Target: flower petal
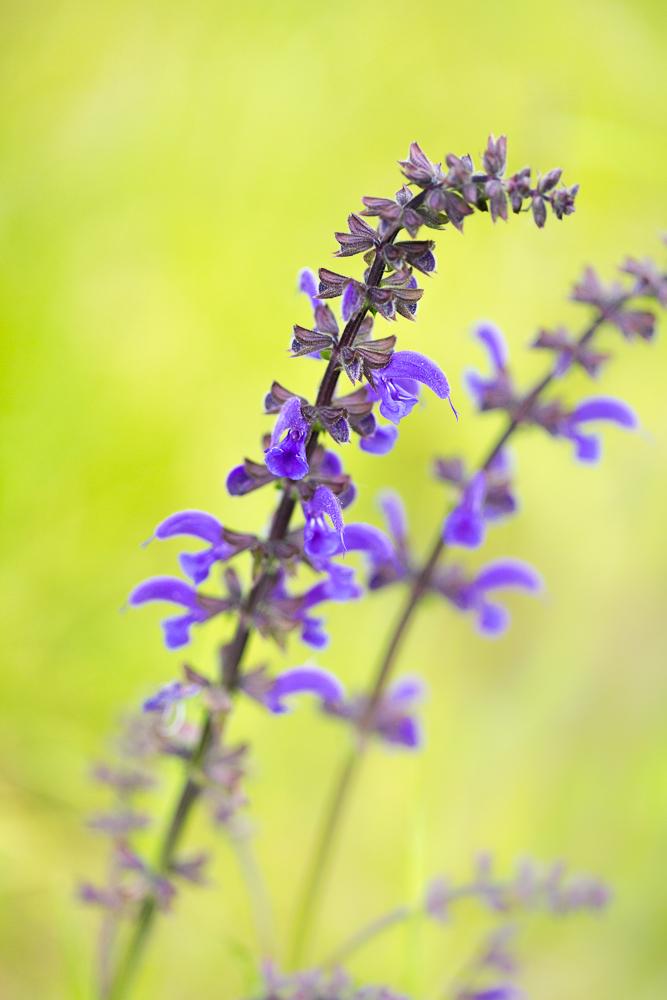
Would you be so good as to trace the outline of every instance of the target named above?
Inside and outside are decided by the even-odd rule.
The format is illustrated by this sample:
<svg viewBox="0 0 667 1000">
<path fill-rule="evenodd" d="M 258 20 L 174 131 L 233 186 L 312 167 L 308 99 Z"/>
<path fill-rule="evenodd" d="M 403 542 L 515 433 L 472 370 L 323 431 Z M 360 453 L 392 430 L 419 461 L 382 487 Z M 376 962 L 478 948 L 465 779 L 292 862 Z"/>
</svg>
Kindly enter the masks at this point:
<svg viewBox="0 0 667 1000">
<path fill-rule="evenodd" d="M 344 700 L 344 690 L 340 682 L 334 675 L 323 669 L 315 666 L 303 666 L 287 670 L 277 676 L 265 698 L 265 704 L 272 713 L 281 714 L 289 711 L 289 706 L 285 704 L 284 699 L 294 694 L 309 693 L 314 694 L 324 704 L 334 704 Z"/>
<path fill-rule="evenodd" d="M 503 633 L 507 629 L 509 622 L 509 614 L 504 608 L 499 605 L 484 601 L 478 609 L 478 628 L 481 633 L 488 636 L 497 636 Z"/>
<path fill-rule="evenodd" d="M 308 296 L 313 304 L 313 299 L 317 299 L 318 287 L 318 281 L 313 271 L 307 267 L 299 271 L 298 290 Z"/>
<path fill-rule="evenodd" d="M 309 429 L 308 423 L 303 416 L 300 397 L 292 396 L 281 407 L 271 435 L 271 445 L 277 445 L 286 431 L 290 431 L 298 438 L 305 437 Z"/>
<path fill-rule="evenodd" d="M 401 704 L 408 704 L 420 700 L 424 697 L 426 689 L 423 681 L 420 677 L 412 676 L 405 676 L 396 681 L 391 687 L 387 694 L 387 699 L 396 705 Z"/>
<path fill-rule="evenodd" d="M 185 607 L 193 609 L 197 607 L 197 594 L 195 589 L 178 578 L 166 577 L 154 577 L 137 586 L 130 595 L 129 602 L 133 607 L 152 601 L 162 601 L 180 604 Z"/>
<path fill-rule="evenodd" d="M 198 623 L 203 619 L 195 614 L 191 613 L 182 616 L 166 619 L 161 623 L 163 628 L 165 643 L 168 649 L 177 649 L 187 645 L 190 641 L 190 627 Z"/>
<path fill-rule="evenodd" d="M 407 519 L 404 505 L 399 494 L 394 491 L 387 490 L 382 492 L 379 499 L 380 505 L 388 527 L 389 533 L 394 541 L 399 545 L 405 545 L 407 538 Z"/>
<path fill-rule="evenodd" d="M 180 681 L 174 681 L 162 687 L 153 695 L 144 701 L 142 707 L 144 712 L 162 712 L 178 702 L 196 695 L 200 693 L 201 689 L 201 685 L 191 684 L 185 684 Z"/>
<path fill-rule="evenodd" d="M 180 535 L 190 535 L 214 543 L 218 542 L 222 539 L 223 525 L 212 515 L 203 511 L 193 510 L 186 510 L 172 515 L 158 525 L 154 533 L 155 537 L 159 539 L 165 539 Z"/>
<path fill-rule="evenodd" d="M 447 378 L 438 366 L 429 358 L 417 352 L 411 351 L 398 351 L 393 354 L 388 365 L 377 373 L 378 377 L 382 379 L 413 379 L 427 386 L 440 398 L 448 398 L 450 394 L 450 388 Z"/>
<path fill-rule="evenodd" d="M 393 546 L 387 536 L 379 529 L 372 525 L 364 523 L 355 523 L 344 526 L 343 534 L 345 547 L 349 551 L 362 551 L 367 553 L 375 559 L 392 560 L 395 555 Z"/>
<path fill-rule="evenodd" d="M 310 515 L 324 514 L 330 519 L 335 531 L 341 534 L 343 530 L 343 520 L 339 503 L 332 491 L 327 487 L 323 486 L 319 486 L 315 491 L 311 500 L 308 505 L 308 510 Z"/>
<path fill-rule="evenodd" d="M 392 450 L 398 437 L 398 432 L 396 428 L 392 426 L 377 426 L 372 434 L 361 438 L 359 444 L 361 449 L 368 453 L 380 455 L 386 454 Z"/>
<path fill-rule="evenodd" d="M 517 560 L 498 560 L 485 565 L 474 580 L 474 587 L 479 591 L 485 592 L 489 590 L 507 587 L 524 589 L 533 592 L 539 592 L 542 587 L 541 579 L 535 570 L 529 565 Z"/>
<path fill-rule="evenodd" d="M 503 334 L 496 325 L 486 321 L 484 321 L 477 325 L 474 331 L 475 335 L 485 346 L 489 355 L 493 368 L 497 371 L 504 371 L 506 367 L 508 359 L 508 349 Z"/>
<path fill-rule="evenodd" d="M 635 413 L 624 401 L 610 397 L 593 397 L 580 403 L 572 412 L 570 416 L 573 422 L 578 425 L 585 422 L 602 420 L 614 423 L 621 427 L 632 430 L 638 426 L 638 420 Z"/>
</svg>

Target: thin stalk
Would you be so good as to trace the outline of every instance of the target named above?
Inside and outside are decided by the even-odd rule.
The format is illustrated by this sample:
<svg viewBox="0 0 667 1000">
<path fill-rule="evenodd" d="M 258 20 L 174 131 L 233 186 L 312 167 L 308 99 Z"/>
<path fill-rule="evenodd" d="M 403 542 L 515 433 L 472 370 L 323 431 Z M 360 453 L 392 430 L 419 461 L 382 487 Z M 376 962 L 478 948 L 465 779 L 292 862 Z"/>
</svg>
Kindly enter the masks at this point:
<svg viewBox="0 0 667 1000">
<path fill-rule="evenodd" d="M 422 911 L 406 906 L 401 906 L 379 918 L 375 919 L 353 935 L 331 954 L 323 963 L 324 968 L 330 968 L 342 965 L 351 955 L 387 930 L 417 915 Z"/>
<path fill-rule="evenodd" d="M 252 843 L 246 835 L 232 836 L 233 845 L 249 896 L 261 959 L 265 961 L 273 956 L 275 951 L 274 942 L 274 931 L 270 903 L 265 884 L 252 847 Z"/>
<path fill-rule="evenodd" d="M 373 718 L 394 668 L 405 637 L 423 597 L 427 593 L 432 576 L 446 548 L 440 527 L 425 561 L 414 577 L 402 608 L 392 629 L 369 692 L 366 710 L 360 724 L 360 736 L 351 752 L 345 759 L 335 779 L 329 805 L 325 812 L 307 873 L 297 914 L 291 957 L 294 966 L 298 968 L 307 952 L 309 943 L 316 926 L 322 891 L 330 868 L 334 846 L 342 824 L 356 776 L 368 745 L 368 735 L 372 730 Z M 481 462 L 479 470 L 486 471 L 520 425 L 536 400 L 560 373 L 555 365 L 524 396 L 516 411 Z M 579 346 L 587 344 L 607 318 L 607 314 L 600 312 L 578 339 Z M 610 313 L 622 306 L 631 296 L 622 296 L 610 309 Z"/>
<path fill-rule="evenodd" d="M 266 568 L 260 572 L 245 601 L 233 639 L 222 653 L 222 681 L 232 694 L 238 687 L 243 659 L 251 633 L 252 615 L 270 588 L 274 570 Z M 157 913 L 157 906 L 154 897 L 148 897 L 142 904 L 127 946 L 120 956 L 110 986 L 100 994 L 107 1000 L 122 1000 L 127 994 L 141 959 Z M 159 874 L 167 871 L 180 841 L 189 815 L 201 792 L 201 787 L 192 773 L 187 774 L 163 842 L 159 850 Z M 341 371 L 338 360 L 340 351 L 353 343 L 369 308 L 365 305 L 346 325 L 328 363 L 316 396 L 316 406 L 329 406 L 333 400 Z M 284 487 L 281 498 L 272 519 L 268 540 L 278 541 L 286 536 L 297 503 L 289 484 Z M 377 247 L 366 284 L 375 287 L 381 282 L 385 269 L 382 253 L 383 247 L 394 242 L 402 227 L 395 227 Z M 201 762 L 216 738 L 212 716 L 206 715 L 199 743 L 194 753 L 194 760 Z M 318 431 L 314 429 L 311 433 L 306 447 L 308 458 L 312 456 L 318 441 Z M 415 209 L 423 200 L 426 192 L 420 191 L 409 204 Z"/>
</svg>

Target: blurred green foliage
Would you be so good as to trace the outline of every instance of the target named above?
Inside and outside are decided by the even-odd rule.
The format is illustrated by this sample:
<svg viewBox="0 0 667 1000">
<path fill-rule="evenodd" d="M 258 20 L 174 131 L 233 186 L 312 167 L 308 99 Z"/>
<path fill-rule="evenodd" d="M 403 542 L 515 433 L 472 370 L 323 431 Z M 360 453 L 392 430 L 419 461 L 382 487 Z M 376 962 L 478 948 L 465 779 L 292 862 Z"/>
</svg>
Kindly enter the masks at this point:
<svg viewBox="0 0 667 1000">
<path fill-rule="evenodd" d="M 214 510 L 235 527 L 262 528 L 271 494 L 240 502 L 224 495 L 224 474 L 243 454 L 257 455 L 262 394 L 274 376 L 306 391 L 317 377 L 314 364 L 287 360 L 290 324 L 309 315 L 294 286 L 298 267 L 330 262 L 334 231 L 363 194 L 390 194 L 400 183 L 395 162 L 415 137 L 432 156 L 481 150 L 489 131 L 508 133 L 512 167 L 564 165 L 566 182 L 582 183 L 578 214 L 539 233 L 525 217 L 495 227 L 484 217 L 439 238 L 439 275 L 427 288 L 416 329 L 400 323 L 402 343 L 431 353 L 449 373 L 463 417 L 457 426 L 445 404 L 414 414 L 394 455 L 379 461 L 350 448 L 348 463 L 362 489 L 356 516 L 377 519 L 373 499 L 382 485 L 400 486 L 408 502 L 416 544 L 427 545 L 444 502 L 427 469 L 432 452 L 482 453 L 495 421 L 474 418 L 462 389 L 462 371 L 480 358 L 467 332 L 475 319 L 492 316 L 507 331 L 517 368 L 527 379 L 544 361 L 521 350 L 539 324 L 583 321 L 565 294 L 585 263 L 594 262 L 606 273 L 626 254 L 660 253 L 659 233 L 667 226 L 665 0 L 571 0 L 541 8 L 522 0 L 454 7 L 440 3 L 257 3 L 4 0 L 0 14 L 0 200 L 2 363 L 2 608 L 4 612 L 0 750 L 0 997 L 17 1000 L 89 997 L 96 915 L 72 901 L 77 878 L 103 875 L 103 846 L 81 823 L 104 798 L 87 784 L 88 762 L 100 757 L 123 710 L 176 672 L 179 660 L 161 649 L 155 613 L 119 614 L 130 587 L 145 575 L 173 570 L 175 549 L 138 547 L 163 515 L 190 506 Z M 483 642 L 443 606 L 425 606 L 404 650 L 403 667 L 428 677 L 428 752 L 416 758 L 372 753 L 349 818 L 323 920 L 322 947 L 336 944 L 352 924 L 413 895 L 431 871 L 465 872 L 476 849 L 490 847 L 505 866 L 524 851 L 597 872 L 615 884 L 617 901 L 604 919 L 530 923 L 525 950 L 527 987 L 540 1000 L 666 996 L 667 897 L 662 873 L 667 829 L 667 686 L 664 627 L 667 485 L 666 337 L 653 346 L 612 344 L 617 358 L 603 384 L 638 408 L 645 430 L 637 439 L 610 430 L 599 469 L 575 467 L 568 447 L 528 434 L 518 447 L 523 516 L 494 530 L 482 558 L 509 553 L 534 562 L 549 583 L 545 601 L 516 600 L 512 632 L 498 643 Z M 345 734 L 304 708 L 289 719 L 267 719 L 249 706 L 237 717 L 237 734 L 253 738 L 256 770 L 251 790 L 260 852 L 283 939 L 329 773 L 343 750 Z M 221 841 L 213 891 L 185 893 L 174 916 L 162 922 L 136 997 L 237 999 L 246 980 L 253 933 L 232 852 Z M 361 954 L 354 970 L 428 997 L 474 944 L 473 910 L 440 935 L 412 926 Z M 396 594 L 330 612 L 335 641 L 319 659 L 354 685 L 369 677 Z M 215 636 L 196 644 L 192 660 L 204 668 Z M 277 668 L 304 658 L 296 645 L 270 660 Z M 193 845 L 215 840 L 201 821 L 190 830 Z"/>
</svg>

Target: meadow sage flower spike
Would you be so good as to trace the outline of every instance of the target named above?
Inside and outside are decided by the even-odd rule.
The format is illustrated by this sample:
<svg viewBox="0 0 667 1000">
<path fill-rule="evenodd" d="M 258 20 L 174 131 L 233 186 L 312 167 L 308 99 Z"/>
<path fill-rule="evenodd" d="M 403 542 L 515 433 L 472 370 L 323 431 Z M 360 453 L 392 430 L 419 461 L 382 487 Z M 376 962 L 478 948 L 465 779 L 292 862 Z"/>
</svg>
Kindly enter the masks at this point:
<svg viewBox="0 0 667 1000">
<path fill-rule="evenodd" d="M 125 934 L 103 933 L 98 993 L 107 1000 L 127 998 L 158 912 L 172 907 L 182 883 L 205 883 L 205 856 L 181 853 L 185 824 L 197 802 L 204 804 L 216 825 L 244 845 L 244 871 L 254 867 L 247 832 L 249 746 L 230 732 L 229 719 L 241 699 L 275 719 L 274 726 L 290 726 L 290 712 L 303 698 L 347 734 L 352 754 L 336 787 L 313 867 L 306 866 L 306 887 L 296 926 L 297 973 L 284 975 L 275 954 L 257 872 L 250 876 L 259 936 L 257 963 L 264 1000 L 379 998 L 401 1000 L 394 989 L 357 987 L 342 970 L 303 967 L 301 956 L 315 927 L 316 906 L 351 779 L 368 742 L 413 752 L 425 742 L 418 712 L 426 691 L 419 677 L 391 678 L 403 635 L 424 595 L 436 596 L 456 611 L 471 616 L 482 635 L 496 636 L 506 629 L 509 615 L 495 595 L 504 590 L 536 594 L 542 585 L 535 569 L 511 556 L 472 569 L 441 557 L 451 549 L 469 550 L 483 545 L 490 523 L 517 512 L 513 465 L 506 445 L 517 430 L 532 427 L 569 442 L 583 462 L 598 458 L 599 441 L 589 428 L 603 422 L 632 430 L 638 422 L 627 404 L 598 394 L 571 407 L 543 395 L 573 367 L 598 376 L 609 357 L 591 344 L 599 327 L 612 324 L 628 340 L 653 338 L 655 326 L 652 304 L 667 305 L 667 279 L 652 261 L 625 260 L 621 282 L 608 286 L 589 268 L 571 296 L 594 314 L 578 338 L 562 328 L 539 331 L 532 346 L 554 360 L 546 376 L 525 394 L 516 389 L 503 336 L 492 323 L 479 324 L 477 337 L 489 356 L 490 372 L 470 375 L 467 382 L 479 411 L 503 410 L 508 423 L 481 463 L 471 470 L 458 456 L 437 459 L 436 475 L 455 499 L 438 518 L 436 544 L 424 560 L 414 552 L 400 498 L 386 493 L 381 500 L 389 532 L 349 517 L 357 490 L 338 453 L 354 440 L 373 462 L 397 445 L 399 424 L 413 414 L 423 388 L 455 409 L 441 358 L 431 359 L 405 342 L 423 306 L 425 285 L 436 269 L 434 233 L 449 226 L 461 231 L 474 216 L 486 215 L 493 223 L 524 214 L 542 228 L 549 212 L 558 220 L 573 212 L 578 186 L 562 187 L 560 167 L 536 176 L 529 167 L 507 174 L 507 140 L 491 136 L 477 168 L 470 156 L 450 154 L 436 163 L 414 142 L 401 166 L 405 182 L 394 197 L 367 196 L 336 236 L 338 260 L 363 258 L 353 275 L 326 267 L 301 270 L 297 283 L 310 313 L 292 327 L 288 354 L 322 370 L 312 395 L 300 396 L 268 373 L 263 412 L 271 419 L 257 456 L 241 458 L 225 480 L 232 504 L 257 489 L 278 498 L 265 533 L 227 528 L 227 516 L 191 509 L 172 514 L 156 527 L 154 539 L 191 539 L 178 561 L 185 577 L 154 576 L 131 591 L 130 606 L 166 602 L 179 610 L 162 621 L 166 645 L 172 651 L 186 646 L 201 626 L 219 630 L 217 657 L 210 671 L 182 663 L 179 677 L 145 698 L 142 711 L 130 720 L 120 744 L 120 764 L 98 766 L 95 777 L 115 801 L 112 809 L 92 819 L 92 828 L 111 839 L 110 877 L 106 886 L 82 885 L 81 899 L 108 911 L 112 924 L 124 922 Z M 250 659 L 253 634 L 269 640 L 280 654 L 295 640 L 321 651 L 328 640 L 322 605 L 359 600 L 366 590 L 381 591 L 391 585 L 407 589 L 405 609 L 390 630 L 375 681 L 368 690 L 348 692 L 334 671 L 312 664 L 282 668 Z M 155 765 L 168 759 L 184 768 L 180 793 L 151 861 L 143 857 L 133 839 L 150 822 L 138 800 L 153 786 Z M 456 996 L 488 1000 L 516 1000 L 515 968 L 501 927 Z M 498 888 L 485 862 L 476 873 L 474 892 L 500 915 L 531 896 L 532 874 L 525 871 L 511 890 Z M 425 909 L 440 920 L 456 894 L 440 883 Z M 365 581 L 358 579 L 349 554 L 361 553 L 368 570 Z M 579 899 L 602 904 L 604 895 L 581 883 Z M 452 419 L 446 447 L 454 447 L 457 425 Z M 549 883 L 555 899 L 557 872 Z"/>
</svg>

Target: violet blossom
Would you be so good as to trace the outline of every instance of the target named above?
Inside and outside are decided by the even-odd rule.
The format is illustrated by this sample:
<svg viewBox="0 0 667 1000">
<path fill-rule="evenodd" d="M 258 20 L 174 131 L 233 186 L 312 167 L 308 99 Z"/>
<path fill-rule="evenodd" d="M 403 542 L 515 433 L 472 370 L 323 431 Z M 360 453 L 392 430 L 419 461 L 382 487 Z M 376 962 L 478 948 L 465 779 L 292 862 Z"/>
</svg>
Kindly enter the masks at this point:
<svg viewBox="0 0 667 1000">
<path fill-rule="evenodd" d="M 270 445 L 265 454 L 267 467 L 274 476 L 297 480 L 302 479 L 308 472 L 309 467 L 306 452 L 306 445 L 310 430 L 310 426 L 303 416 L 300 399 L 291 396 L 283 405 L 273 430 Z"/>
</svg>

